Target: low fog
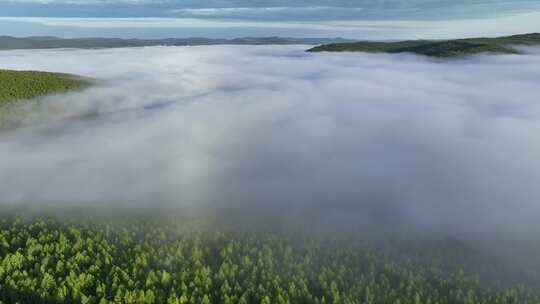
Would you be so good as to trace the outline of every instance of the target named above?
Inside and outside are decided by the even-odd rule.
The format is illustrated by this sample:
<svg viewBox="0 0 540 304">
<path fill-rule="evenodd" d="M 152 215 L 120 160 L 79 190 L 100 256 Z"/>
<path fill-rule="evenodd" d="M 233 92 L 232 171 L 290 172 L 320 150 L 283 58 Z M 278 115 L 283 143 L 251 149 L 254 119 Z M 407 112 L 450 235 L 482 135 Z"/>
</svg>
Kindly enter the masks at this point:
<svg viewBox="0 0 540 304">
<path fill-rule="evenodd" d="M 0 199 L 4 205 L 71 206 L 159 209 L 238 210 L 315 223 L 322 226 L 360 228 L 368 223 L 386 227 L 408 226 L 425 231 L 451 231 L 457 234 L 477 235 L 526 234 L 533 236 L 540 231 L 540 99 L 540 51 L 531 50 L 529 55 L 478 56 L 470 59 L 441 61 L 409 55 L 331 54 L 304 53 L 307 46 L 207 46 L 201 47 L 162 47 L 92 50 L 45 50 L 0 52 L 0 68 L 74 73 L 94 79 L 97 85 L 85 91 L 46 97 L 31 106 L 31 111 L 16 111 L 23 125 L 0 131 Z"/>
</svg>

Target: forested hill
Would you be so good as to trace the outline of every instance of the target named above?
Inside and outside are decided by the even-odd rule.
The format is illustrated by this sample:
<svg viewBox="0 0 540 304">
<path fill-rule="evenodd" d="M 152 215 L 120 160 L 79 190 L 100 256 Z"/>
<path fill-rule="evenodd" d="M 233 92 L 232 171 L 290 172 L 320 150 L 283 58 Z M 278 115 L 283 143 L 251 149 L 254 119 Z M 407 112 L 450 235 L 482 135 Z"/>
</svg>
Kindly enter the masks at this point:
<svg viewBox="0 0 540 304">
<path fill-rule="evenodd" d="M 30 71 L 13 71 L 0 69 L 0 107 L 7 103 L 14 102 L 18 100 L 29 99 L 44 95 L 63 92 L 75 89 L 80 89 L 89 85 L 88 80 L 72 75 L 57 73 Z"/>
<path fill-rule="evenodd" d="M 227 44 L 240 45 L 268 45 L 273 44 L 277 45 L 304 44 L 310 45 L 351 42 L 354 41 L 340 38 L 298 38 L 276 37 L 247 37 L 231 39 L 190 38 L 149 39 L 151 40 L 139 39 L 101 38 L 88 38 L 66 39 L 55 37 L 29 37 L 21 38 L 6 36 L 0 36 L 0 50 L 21 49 L 40 49 L 63 48 L 106 48 L 154 46 L 185 46 L 208 45 L 223 45 Z"/>
<path fill-rule="evenodd" d="M 0 130 L 7 127 L 14 126 L 21 122 L 26 115 L 31 115 L 32 110 L 36 108 L 26 107 L 30 104 L 35 105 L 36 103 L 28 101 L 41 96 L 83 89 L 91 85 L 91 80 L 73 75 L 59 73 L 55 73 L 31 71 L 18 71 L 4 70 L 0 69 Z M 21 108 L 17 106 L 24 103 L 19 102 L 24 101 L 25 106 Z"/>
<path fill-rule="evenodd" d="M 516 54 L 521 52 L 515 46 L 517 45 L 530 46 L 540 45 L 540 33 L 531 33 L 529 34 L 517 35 L 494 38 L 476 38 L 445 40 L 412 40 L 392 42 L 380 42 L 364 41 L 348 43 L 335 43 L 318 46 L 308 50 L 310 52 L 357 52 L 380 53 L 412 53 L 434 57 L 462 57 L 475 54 L 484 53 L 509 54 Z"/>
</svg>

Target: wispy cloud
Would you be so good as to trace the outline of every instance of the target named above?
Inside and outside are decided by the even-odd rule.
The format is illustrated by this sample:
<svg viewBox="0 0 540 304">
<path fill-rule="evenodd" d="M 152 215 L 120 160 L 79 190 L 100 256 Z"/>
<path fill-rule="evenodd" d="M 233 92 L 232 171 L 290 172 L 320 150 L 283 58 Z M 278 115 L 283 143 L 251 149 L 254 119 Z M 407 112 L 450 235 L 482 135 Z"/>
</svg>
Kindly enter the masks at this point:
<svg viewBox="0 0 540 304">
<path fill-rule="evenodd" d="M 210 18 L 244 19 L 267 20 L 318 20 L 331 18 L 335 20 L 339 20 L 343 19 L 352 20 L 362 17 L 358 14 L 365 9 L 358 7 L 317 6 L 273 6 L 271 7 L 229 7 L 207 8 L 187 8 L 173 9 L 168 12 L 172 15 L 179 17 Z"/>
<path fill-rule="evenodd" d="M 6 2 L 21 3 L 25 3 L 48 4 L 67 4 L 80 5 L 103 4 L 143 4 L 156 3 L 154 4 L 165 3 L 169 1 L 164 1 L 156 0 L 158 1 L 150 0 L 5 0 Z"/>
<path fill-rule="evenodd" d="M 287 36 L 306 36 L 306 32 L 313 36 L 339 36 L 362 39 L 435 39 L 480 36 L 497 36 L 537 31 L 540 26 L 540 12 L 533 12 L 524 14 L 493 18 L 435 21 L 260 21 L 254 20 L 187 18 L 60 18 L 38 17 L 0 17 L 0 22 L 15 24 L 11 28 L 6 26 L 2 34 L 9 35 L 18 35 L 17 30 L 22 26 L 32 25 L 47 29 L 48 34 L 63 36 L 71 29 L 94 29 L 96 33 L 92 36 L 100 36 L 106 34 L 108 29 L 125 29 L 131 32 L 131 37 L 135 36 L 139 29 L 143 29 L 147 32 L 161 29 L 184 30 L 188 31 L 178 31 L 168 36 L 179 37 L 191 36 L 189 30 L 200 29 L 214 30 L 219 29 L 227 29 L 229 36 L 245 36 L 246 29 L 258 29 L 263 33 L 267 35 L 279 30 L 285 31 Z"/>
</svg>

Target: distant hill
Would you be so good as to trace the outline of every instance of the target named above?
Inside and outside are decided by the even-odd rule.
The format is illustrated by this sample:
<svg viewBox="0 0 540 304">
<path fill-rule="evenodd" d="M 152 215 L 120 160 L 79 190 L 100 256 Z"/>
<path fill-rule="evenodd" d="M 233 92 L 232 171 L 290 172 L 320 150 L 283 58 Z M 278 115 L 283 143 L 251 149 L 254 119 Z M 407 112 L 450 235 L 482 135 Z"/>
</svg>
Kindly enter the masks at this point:
<svg viewBox="0 0 540 304">
<path fill-rule="evenodd" d="M 352 42 L 354 40 L 350 40 L 339 38 L 298 38 L 276 37 L 247 37 L 231 39 L 220 39 L 200 38 L 196 37 L 192 38 L 181 38 L 153 39 L 149 40 L 141 39 L 100 38 L 86 38 L 66 39 L 55 37 L 29 37 L 21 38 L 6 36 L 0 36 L 0 50 L 25 49 L 40 49 L 63 48 L 107 48 L 130 47 L 155 46 L 185 46 L 208 45 L 222 45 L 226 44 L 239 45 L 281 45 L 302 44 L 311 45 Z"/>
<path fill-rule="evenodd" d="M 481 53 L 512 54 L 521 53 L 513 46 L 518 45 L 531 46 L 540 45 L 540 33 L 532 33 L 530 34 L 517 35 L 494 38 L 477 38 L 446 40 L 413 40 L 393 42 L 377 42 L 363 41 L 348 43 L 335 43 L 318 46 L 308 50 L 310 52 L 357 52 L 380 53 L 413 53 L 426 56 L 446 58 L 455 57 L 461 57 Z"/>
</svg>

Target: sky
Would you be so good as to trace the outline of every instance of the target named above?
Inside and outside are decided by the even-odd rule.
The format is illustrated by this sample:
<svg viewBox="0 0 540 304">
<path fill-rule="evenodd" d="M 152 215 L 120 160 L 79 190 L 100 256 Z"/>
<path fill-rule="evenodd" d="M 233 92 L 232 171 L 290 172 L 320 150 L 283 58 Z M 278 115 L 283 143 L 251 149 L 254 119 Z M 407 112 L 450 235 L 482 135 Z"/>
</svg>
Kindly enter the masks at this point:
<svg viewBox="0 0 540 304">
<path fill-rule="evenodd" d="M 493 36 L 540 31 L 540 1 L 478 0 L 369 0 L 315 0 L 309 1 L 257 0 L 51 0 L 0 0 L 0 35 L 25 36 L 94 37 L 155 38 L 198 36 L 216 38 L 228 38 L 246 36 L 338 37 L 377 40 L 419 38 L 454 38 L 476 36 Z"/>
<path fill-rule="evenodd" d="M 540 49 L 526 49 L 527 55 L 483 55 L 461 60 L 442 61 L 406 54 L 345 54 L 307 53 L 304 46 L 206 46 L 202 47 L 158 47 L 88 50 L 21 50 L 0 52 L 0 67 L 9 69 L 57 71 L 92 77 L 101 84 L 83 91 L 45 97 L 38 103 L 21 103 L 8 116 L 24 124 L 0 133 L 0 197 L 3 204 L 133 207 L 158 209 L 163 206 L 205 208 L 212 210 L 238 206 L 245 210 L 296 218 L 298 222 L 309 222 L 331 229 L 343 225 L 354 230 L 371 222 L 380 230 L 406 224 L 428 232 L 443 231 L 470 236 L 501 237 L 507 234 L 538 237 L 539 233 L 540 165 L 540 105 L 538 101 L 538 80 L 540 76 Z"/>
</svg>

